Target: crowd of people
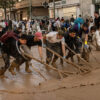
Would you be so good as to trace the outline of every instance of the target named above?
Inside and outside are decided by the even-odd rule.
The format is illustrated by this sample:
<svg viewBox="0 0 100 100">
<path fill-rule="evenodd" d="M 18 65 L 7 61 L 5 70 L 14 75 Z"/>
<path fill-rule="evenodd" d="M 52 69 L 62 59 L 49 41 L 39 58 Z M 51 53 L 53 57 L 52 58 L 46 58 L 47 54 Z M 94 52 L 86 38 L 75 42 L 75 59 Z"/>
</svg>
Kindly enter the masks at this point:
<svg viewBox="0 0 100 100">
<path fill-rule="evenodd" d="M 38 46 L 39 55 L 40 55 L 41 62 L 44 62 L 43 50 L 42 47 L 51 49 L 52 50 L 57 53 L 63 57 L 63 59 L 68 59 L 70 58 L 73 63 L 74 61 L 73 55 L 77 55 L 83 58 L 88 62 L 89 62 L 89 55 L 85 55 L 90 52 L 91 52 L 91 45 L 95 47 L 97 49 L 96 50 L 100 51 L 100 17 L 98 12 L 95 12 L 94 15 L 95 18 L 91 17 L 84 20 L 80 14 L 79 17 L 75 19 L 73 15 L 72 16 L 69 20 L 65 20 L 62 16 L 61 20 L 59 17 L 56 19 L 44 19 L 40 20 L 36 19 L 37 20 L 21 21 L 16 21 L 12 20 L 8 21 L 1 21 L 0 24 L 0 48 L 2 57 L 5 63 L 5 66 L 1 67 L 0 71 L 0 75 L 4 75 L 7 70 L 9 70 L 13 76 L 14 75 L 15 75 L 14 69 L 16 69 L 18 71 L 20 70 L 20 66 L 24 63 L 26 63 L 26 67 L 25 68 L 26 72 L 30 73 L 31 72 L 30 67 L 29 69 L 31 59 L 28 57 L 27 57 L 22 53 L 20 48 L 21 48 L 29 54 L 34 56 L 34 54 L 35 53 L 31 52 L 31 47 Z M 58 58 L 58 56 L 54 55 L 47 49 L 46 50 L 46 63 L 49 64 L 51 63 L 54 67 L 57 67 L 56 64 L 55 64 Z M 10 65 L 10 57 L 11 55 L 14 59 L 12 63 Z M 61 58 L 61 64 L 63 64 L 63 60 Z M 48 69 L 50 68 L 46 67 L 47 70 L 50 70 Z M 80 61 L 79 59 L 78 57 L 78 61 Z"/>
</svg>

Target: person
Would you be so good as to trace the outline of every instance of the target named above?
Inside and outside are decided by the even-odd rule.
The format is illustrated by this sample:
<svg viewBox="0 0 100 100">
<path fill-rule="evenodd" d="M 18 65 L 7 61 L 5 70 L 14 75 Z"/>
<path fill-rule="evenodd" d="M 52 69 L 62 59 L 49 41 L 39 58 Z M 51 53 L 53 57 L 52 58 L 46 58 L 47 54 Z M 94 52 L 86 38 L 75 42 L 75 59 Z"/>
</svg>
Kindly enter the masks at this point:
<svg viewBox="0 0 100 100">
<path fill-rule="evenodd" d="M 75 31 L 77 36 L 81 38 L 84 44 L 84 47 L 88 47 L 87 43 L 88 45 L 88 37 L 89 31 L 89 27 L 87 23 L 85 23 L 81 25 L 79 29 L 77 26 L 73 26 L 73 28 Z"/>
<path fill-rule="evenodd" d="M 0 38 L 3 34 L 3 28 L 0 24 Z"/>
<path fill-rule="evenodd" d="M 82 15 L 80 13 L 79 18 L 82 18 Z"/>
<path fill-rule="evenodd" d="M 61 22 L 64 22 L 64 17 L 62 17 L 61 20 Z"/>
<path fill-rule="evenodd" d="M 81 28 L 80 31 L 80 35 L 78 36 L 82 39 L 84 46 L 84 48 L 88 48 L 88 37 L 89 31 L 89 27 L 87 23 L 84 23 Z"/>
<path fill-rule="evenodd" d="M 81 38 L 77 36 L 75 30 L 72 28 L 70 28 L 67 34 L 64 36 L 66 45 L 67 46 L 71 49 L 70 51 L 68 48 L 69 51 L 67 57 L 66 55 L 66 59 L 72 58 L 71 59 L 73 63 L 74 61 L 73 56 L 75 55 L 71 50 L 73 50 L 75 53 L 80 55 L 81 52 L 82 42 Z"/>
<path fill-rule="evenodd" d="M 84 23 L 81 28 L 80 31 L 80 36 L 82 40 L 82 44 L 83 42 L 82 47 L 82 58 L 88 62 L 89 62 L 90 54 L 90 53 L 92 49 L 90 44 L 89 43 L 89 34 L 90 30 L 89 32 L 89 27 L 87 23 Z"/>
<path fill-rule="evenodd" d="M 70 17 L 70 22 L 73 23 L 74 23 L 75 20 L 73 14 L 71 18 Z"/>
<path fill-rule="evenodd" d="M 91 27 L 94 26 L 94 21 L 92 15 L 89 19 L 89 30 L 91 30 Z"/>
<path fill-rule="evenodd" d="M 18 35 L 18 37 L 21 37 L 22 33 L 22 27 L 18 27 L 18 28 L 14 30 L 14 33 Z"/>
<path fill-rule="evenodd" d="M 94 23 L 92 15 L 89 20 L 91 25 L 92 27 L 93 25 L 93 21 Z"/>
<path fill-rule="evenodd" d="M 25 22 L 23 20 L 22 25 L 22 32 L 24 35 L 25 31 Z"/>
<path fill-rule="evenodd" d="M 94 26 L 98 27 L 96 28 L 99 29 L 100 25 L 100 17 L 98 12 L 95 12 L 94 15 L 95 17 L 94 22 Z"/>
<path fill-rule="evenodd" d="M 0 24 L 0 39 L 2 35 L 5 34 L 7 30 L 5 29 L 7 28 L 3 28 Z M 1 55 L 1 50 L 2 42 L 0 40 L 0 53 Z"/>
<path fill-rule="evenodd" d="M 18 40 L 21 41 L 22 39 L 26 41 L 26 43 L 25 44 L 29 47 L 38 45 L 39 54 L 42 62 L 43 58 L 42 49 L 42 33 L 38 32 L 37 33 L 36 31 L 35 36 L 31 35 L 26 35 L 24 34 L 20 37 L 22 38 Z"/>
<path fill-rule="evenodd" d="M 27 34 L 31 33 L 32 29 L 31 24 L 31 20 L 27 21 L 27 25 L 26 23 L 27 27 Z"/>
<path fill-rule="evenodd" d="M 76 31 L 76 35 L 80 37 L 81 37 L 81 33 L 80 32 L 81 28 L 84 23 L 84 22 L 83 18 L 79 17 L 74 21 L 74 25 L 72 26 L 75 31 Z M 81 15 L 80 14 L 80 16 L 81 16 Z"/>
<path fill-rule="evenodd" d="M 6 27 L 4 20 L 1 20 L 0 25 L 1 26 L 4 28 Z"/>
<path fill-rule="evenodd" d="M 0 24 L 0 38 L 3 34 L 3 28 Z M 0 56 L 1 54 L 1 47 L 2 43 L 0 41 Z"/>
<path fill-rule="evenodd" d="M 23 34 L 19 39 L 19 45 L 23 44 L 24 51 L 28 52 L 27 53 L 32 55 L 31 50 L 30 52 L 30 48 L 33 46 L 36 46 L 37 44 L 38 48 L 38 49 L 41 61 L 43 62 L 43 58 L 42 47 L 42 33 L 38 32 L 36 32 L 35 35 L 36 36 Z M 30 61 L 27 61 L 26 64 L 26 72 L 31 72 L 30 68 L 29 70 L 29 65 Z M 19 70 L 20 70 L 20 66 L 16 68 L 18 69 Z"/>
<path fill-rule="evenodd" d="M 93 36 L 91 37 L 93 37 L 92 40 L 93 43 L 96 42 L 96 50 L 99 51 L 100 51 L 100 29 L 99 27 L 98 31 L 94 25 L 92 28 L 91 26 L 91 32 Z"/>
<path fill-rule="evenodd" d="M 52 32 L 48 33 L 45 37 L 46 42 L 46 46 L 56 52 L 62 56 L 63 56 L 64 59 L 66 55 L 65 48 L 64 34 L 65 33 L 61 30 L 57 31 L 59 32 Z M 52 65 L 55 67 L 56 67 L 55 62 L 57 61 L 58 57 L 56 56 L 54 56 L 53 61 L 52 60 L 53 55 L 50 51 L 46 50 L 46 54 L 47 56 L 46 60 L 47 64 L 51 64 L 49 63 L 52 61 Z M 60 62 L 63 64 L 63 61 Z M 47 69 L 48 71 L 48 68 Z"/>
<path fill-rule="evenodd" d="M 51 20 L 49 20 L 48 31 L 49 32 L 53 31 L 52 30 L 52 24 Z"/>
<path fill-rule="evenodd" d="M 55 23 L 55 26 L 58 28 L 56 29 L 61 29 L 61 25 L 60 18 L 58 17 Z"/>
<path fill-rule="evenodd" d="M 10 71 L 12 75 L 16 75 L 16 73 L 14 71 L 15 67 L 18 71 L 20 67 L 20 65 L 22 65 L 25 61 L 26 65 L 25 71 L 29 73 L 30 72 L 32 71 L 29 69 L 29 65 L 30 59 L 28 59 L 24 58 L 24 57 L 21 53 L 19 48 L 20 48 L 21 45 L 25 45 L 24 48 L 25 48 L 28 50 L 30 49 L 27 49 L 29 47 L 31 47 L 35 45 L 38 45 L 39 52 L 41 60 L 42 62 L 43 58 L 42 60 L 43 57 L 42 52 L 42 40 L 41 42 L 42 37 L 42 33 L 36 33 L 35 36 L 25 35 L 26 34 L 22 35 L 19 39 L 15 34 L 15 33 L 12 32 L 8 34 L 4 34 L 0 39 L 1 42 L 3 42 L 2 49 L 1 48 L 2 54 L 2 56 L 5 63 L 5 66 L 0 69 L 0 75 L 4 75 L 4 74 L 7 70 L 9 67 L 9 71 Z M 14 57 L 15 61 L 14 59 L 10 65 L 10 56 Z M 31 51 L 28 51 L 29 54 L 30 54 Z"/>
</svg>

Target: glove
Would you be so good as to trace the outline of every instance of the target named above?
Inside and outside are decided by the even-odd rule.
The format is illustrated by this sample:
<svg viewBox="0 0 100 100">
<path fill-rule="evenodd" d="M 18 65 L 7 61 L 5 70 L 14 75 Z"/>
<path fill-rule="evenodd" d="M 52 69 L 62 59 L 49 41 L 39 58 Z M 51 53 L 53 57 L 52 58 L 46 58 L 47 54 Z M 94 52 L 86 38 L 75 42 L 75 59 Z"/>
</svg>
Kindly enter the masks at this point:
<svg viewBox="0 0 100 100">
<path fill-rule="evenodd" d="M 84 48 L 86 49 L 90 48 L 89 47 L 87 43 L 87 41 L 85 41 L 85 43 Z"/>
<path fill-rule="evenodd" d="M 84 47 L 86 49 L 90 48 L 89 47 L 89 46 L 85 44 Z"/>
<path fill-rule="evenodd" d="M 81 54 L 77 53 L 79 54 L 76 54 L 77 57 L 81 57 Z"/>
<path fill-rule="evenodd" d="M 66 59 L 66 56 L 63 56 L 63 59 Z"/>
<path fill-rule="evenodd" d="M 46 46 L 47 45 L 43 44 L 43 48 L 46 48 Z"/>
</svg>

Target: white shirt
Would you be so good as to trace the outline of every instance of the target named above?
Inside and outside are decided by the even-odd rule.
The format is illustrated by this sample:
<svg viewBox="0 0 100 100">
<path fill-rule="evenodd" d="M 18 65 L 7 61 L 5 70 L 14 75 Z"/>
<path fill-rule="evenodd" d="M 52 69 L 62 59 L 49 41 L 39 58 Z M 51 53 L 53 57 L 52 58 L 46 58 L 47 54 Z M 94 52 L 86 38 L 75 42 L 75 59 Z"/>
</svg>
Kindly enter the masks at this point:
<svg viewBox="0 0 100 100">
<path fill-rule="evenodd" d="M 98 46 L 100 46 L 100 31 L 97 30 L 95 33 L 94 38 L 95 39 Z"/>
<path fill-rule="evenodd" d="M 0 25 L 5 28 L 6 27 L 5 22 L 0 22 Z"/>
<path fill-rule="evenodd" d="M 60 28 L 61 27 L 61 23 L 58 19 L 56 22 L 56 26 Z"/>
<path fill-rule="evenodd" d="M 60 39 L 57 39 L 57 36 L 58 32 L 51 32 L 46 35 L 47 41 L 49 41 L 51 43 L 57 43 L 61 42 L 63 45 L 65 43 L 65 39 L 64 38 Z"/>
</svg>

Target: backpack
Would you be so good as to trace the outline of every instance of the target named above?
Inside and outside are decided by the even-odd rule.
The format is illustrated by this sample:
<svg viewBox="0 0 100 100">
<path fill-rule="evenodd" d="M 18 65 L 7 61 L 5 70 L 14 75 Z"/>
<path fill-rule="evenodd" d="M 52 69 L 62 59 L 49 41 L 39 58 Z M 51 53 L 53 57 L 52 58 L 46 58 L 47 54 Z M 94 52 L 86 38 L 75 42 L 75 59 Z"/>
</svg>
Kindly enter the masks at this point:
<svg viewBox="0 0 100 100">
<path fill-rule="evenodd" d="M 11 30 L 10 32 L 6 32 L 5 34 L 0 37 L 0 42 L 5 43 L 9 38 L 13 38 L 18 41 L 17 35 L 13 32 Z"/>
</svg>

